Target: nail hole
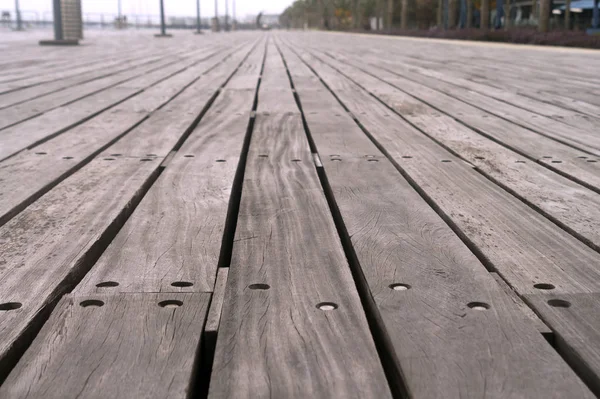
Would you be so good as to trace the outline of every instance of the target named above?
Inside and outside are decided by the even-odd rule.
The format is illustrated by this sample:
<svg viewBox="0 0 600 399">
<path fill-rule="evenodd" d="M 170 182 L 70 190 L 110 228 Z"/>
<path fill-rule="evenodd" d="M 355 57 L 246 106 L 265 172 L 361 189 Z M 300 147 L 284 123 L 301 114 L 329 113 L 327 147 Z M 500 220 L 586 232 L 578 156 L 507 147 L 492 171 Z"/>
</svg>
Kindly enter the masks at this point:
<svg viewBox="0 0 600 399">
<path fill-rule="evenodd" d="M 368 159 L 369 162 L 379 162 L 379 160 L 375 159 Z"/>
<path fill-rule="evenodd" d="M 215 161 L 221 163 L 226 162 L 227 161 L 223 159 L 219 159 Z"/>
<path fill-rule="evenodd" d="M 413 158 L 411 157 L 413 156 L 402 156 L 402 158 L 409 159 Z"/>
<path fill-rule="evenodd" d="M 586 162 L 594 163 L 598 162 L 595 160 L 587 160 Z"/>
<path fill-rule="evenodd" d="M 153 160 L 149 158 L 142 158 L 140 161 L 142 162 L 151 161 Z"/>
<path fill-rule="evenodd" d="M 340 155 L 338 154 L 331 154 L 330 157 L 340 157 Z"/>
<path fill-rule="evenodd" d="M 472 302 L 467 304 L 468 307 L 475 310 L 479 310 L 482 311 L 490 309 L 490 305 L 486 303 L 482 302 Z"/>
<path fill-rule="evenodd" d="M 555 288 L 555 286 L 551 284 L 545 283 L 537 283 L 539 284 L 534 284 L 534 288 L 542 290 L 551 290 Z"/>
<path fill-rule="evenodd" d="M 97 284 L 96 287 L 102 288 L 105 287 L 115 287 L 119 286 L 119 283 L 114 281 L 105 281 L 107 282 L 102 282 Z"/>
<path fill-rule="evenodd" d="M 330 160 L 335 161 L 341 162 L 341 159 L 339 158 L 334 158 Z"/>
<path fill-rule="evenodd" d="M 185 155 L 184 156 L 184 157 L 189 158 L 193 158 L 194 156 L 195 155 L 187 154 Z"/>
<path fill-rule="evenodd" d="M 0 311 L 7 311 L 14 310 L 18 309 L 22 307 L 22 304 L 18 302 L 6 302 L 8 303 L 4 303 L 0 304 Z"/>
<path fill-rule="evenodd" d="M 72 159 L 74 158 L 70 156 L 66 156 L 61 159 L 68 160 Z"/>
<path fill-rule="evenodd" d="M 159 306 L 165 308 L 175 308 L 179 307 L 183 305 L 183 302 L 178 300 L 166 300 L 158 303 Z"/>
<path fill-rule="evenodd" d="M 119 157 L 123 155 L 119 153 L 114 153 L 116 154 L 110 154 L 110 156 L 117 157 Z"/>
<path fill-rule="evenodd" d="M 269 155 L 262 154 L 258 156 L 262 158 L 267 158 L 268 156 Z"/>
<path fill-rule="evenodd" d="M 551 156 L 544 156 L 542 158 L 546 159 L 550 159 L 553 157 Z"/>
<path fill-rule="evenodd" d="M 104 160 L 110 161 L 115 160 L 115 158 L 104 158 Z"/>
<path fill-rule="evenodd" d="M 562 161 L 558 160 L 555 160 L 551 161 L 551 163 L 562 163 Z"/>
<path fill-rule="evenodd" d="M 330 302 L 324 302 L 317 304 L 317 308 L 321 310 L 326 311 L 334 310 L 338 308 L 338 306 L 336 303 Z"/>
<path fill-rule="evenodd" d="M 80 301 L 80 306 L 85 307 L 100 307 L 104 305 L 104 302 L 100 300 L 85 300 L 81 302 Z"/>
<path fill-rule="evenodd" d="M 248 286 L 249 289 L 254 290 L 267 290 L 271 287 L 267 284 L 259 283 L 255 284 L 252 284 Z"/>
<path fill-rule="evenodd" d="M 292 162 L 301 162 L 301 160 L 299 159 L 292 159 Z"/>
<path fill-rule="evenodd" d="M 39 155 L 45 155 L 48 153 L 44 152 L 37 152 L 34 154 Z"/>
<path fill-rule="evenodd" d="M 397 283 L 389 285 L 389 288 L 396 291 L 405 291 L 411 288 L 411 286 L 407 284 Z"/>
<path fill-rule="evenodd" d="M 447 163 L 451 162 L 451 160 L 443 160 L 440 162 Z"/>
<path fill-rule="evenodd" d="M 184 281 L 176 281 L 172 283 L 171 282 L 171 286 L 178 287 L 190 287 L 194 285 L 192 282 Z"/>
<path fill-rule="evenodd" d="M 552 299 L 547 301 L 548 304 L 553 307 L 568 308 L 571 306 L 571 303 L 565 300 L 557 299 Z"/>
<path fill-rule="evenodd" d="M 518 160 L 514 162 L 518 163 L 526 163 L 526 161 L 520 160 Z"/>
<path fill-rule="evenodd" d="M 146 154 L 146 156 L 151 157 L 155 157 L 158 155 L 154 154 Z"/>
<path fill-rule="evenodd" d="M 373 155 L 367 155 L 364 157 L 369 158 L 375 158 L 375 156 Z"/>
<path fill-rule="evenodd" d="M 582 159 L 586 159 L 589 157 L 585 156 L 580 156 L 576 158 Z"/>
<path fill-rule="evenodd" d="M 479 160 L 483 160 L 486 158 L 481 156 L 476 156 L 475 159 Z"/>
</svg>

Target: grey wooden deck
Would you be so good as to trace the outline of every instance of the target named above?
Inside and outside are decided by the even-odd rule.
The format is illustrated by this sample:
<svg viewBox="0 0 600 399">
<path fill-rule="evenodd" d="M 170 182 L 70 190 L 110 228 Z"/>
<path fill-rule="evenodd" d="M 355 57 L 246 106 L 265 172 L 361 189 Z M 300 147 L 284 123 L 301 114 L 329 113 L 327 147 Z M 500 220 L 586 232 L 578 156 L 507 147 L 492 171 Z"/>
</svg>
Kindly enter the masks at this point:
<svg viewBox="0 0 600 399">
<path fill-rule="evenodd" d="M 592 398 L 600 394 L 600 65 L 600 52 L 331 33 L 277 31 L 198 35 L 182 32 L 170 40 L 158 40 L 146 33 L 90 33 L 83 46 L 64 48 L 38 47 L 36 33 L 2 33 L 0 43 L 0 398 L 555 398 Z"/>
</svg>

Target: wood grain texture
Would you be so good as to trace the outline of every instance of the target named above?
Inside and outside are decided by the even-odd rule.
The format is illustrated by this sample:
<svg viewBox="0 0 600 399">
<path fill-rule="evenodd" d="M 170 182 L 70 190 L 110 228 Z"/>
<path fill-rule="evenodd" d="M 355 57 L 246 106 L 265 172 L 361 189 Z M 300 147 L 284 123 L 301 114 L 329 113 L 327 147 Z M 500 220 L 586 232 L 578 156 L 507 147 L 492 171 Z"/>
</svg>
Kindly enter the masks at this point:
<svg viewBox="0 0 600 399">
<path fill-rule="evenodd" d="M 19 350 L 21 335 L 35 324 L 36 318 L 42 316 L 47 307 L 73 286 L 89 268 L 127 217 L 149 184 L 155 177 L 160 161 L 141 162 L 137 159 L 122 159 L 111 162 L 100 159 L 92 162 L 56 187 L 0 228 L 0 303 L 19 302 L 23 306 L 15 311 L 6 312 L 0 320 L 0 366 L 11 356 L 13 350 Z"/>
<path fill-rule="evenodd" d="M 591 396 L 584 385 L 534 328 L 531 322 L 463 243 L 399 173 L 344 111 L 331 94 L 313 96 L 316 84 L 306 90 L 302 84 L 295 83 L 312 136 L 322 157 L 324 170 L 367 285 L 392 346 L 388 348 L 397 360 L 400 374 L 394 379 L 403 378 L 410 396 L 420 398 L 459 397 L 560 397 L 571 394 Z M 290 51 L 284 51 L 293 79 L 295 67 L 301 63 Z M 475 310 L 468 306 L 474 302 L 482 302 L 492 307 L 487 310 Z M 337 125 L 345 134 L 336 134 L 331 125 Z M 557 383 L 548 384 L 546 378 Z M 404 289 L 393 289 L 398 284 Z"/>
<path fill-rule="evenodd" d="M 528 295 L 524 298 L 536 311 L 544 321 L 548 324 L 555 334 L 556 345 L 562 356 L 569 361 L 588 385 L 597 395 L 600 391 L 600 321 L 599 317 L 600 295 L 596 293 L 590 294 L 556 294 L 550 293 L 545 295 Z"/>
<path fill-rule="evenodd" d="M 216 352 L 209 398 L 229 397 L 250 398 L 275 397 L 303 397 L 325 398 L 330 396 L 372 398 L 390 397 L 390 393 L 359 298 L 314 167 L 299 114 L 258 115 L 249 152 L 231 264 Z M 322 302 L 334 302 L 338 309 L 322 310 L 316 307 Z"/>
<path fill-rule="evenodd" d="M 107 288 L 97 288 L 96 284 L 106 281 L 117 281 L 120 286 L 109 289 L 124 292 L 157 292 L 162 291 L 209 292 L 213 290 L 220 254 L 231 192 L 248 124 L 254 96 L 254 91 L 225 91 L 218 98 L 195 130 L 174 157 L 167 168 L 146 195 L 134 213 L 94 267 L 77 288 L 77 292 L 101 292 Z M 154 130 L 155 141 L 162 146 L 169 136 L 181 135 L 197 115 L 191 109 L 198 110 L 202 105 L 199 100 L 202 91 L 193 96 L 197 102 L 185 101 L 171 110 L 163 109 L 172 118 L 168 123 L 176 128 L 165 129 L 166 118 L 158 118 L 156 123 L 148 126 Z M 190 283 L 194 286 L 176 288 L 171 285 L 177 282 Z M 189 116 L 183 114 L 183 106 L 190 109 Z M 141 135 L 138 142 L 152 142 Z M 161 154 L 156 147 L 146 149 Z M 171 148 L 175 141 L 171 139 Z"/>
<path fill-rule="evenodd" d="M 368 94 L 356 86 L 347 85 L 345 90 L 335 90 L 337 95 L 397 164 L 414 185 L 459 229 L 464 240 L 471 243 L 502 277 L 508 281 L 521 295 L 538 291 L 532 285 L 539 283 L 550 283 L 555 285 L 560 292 L 593 292 L 597 290 L 597 270 L 592 266 L 598 262 L 600 255 L 567 233 L 495 184 L 491 182 L 467 164 L 430 140 Z M 312 64 L 319 73 L 328 73 L 322 76 L 326 82 L 340 78 L 320 63 L 313 60 Z"/>
<path fill-rule="evenodd" d="M 122 398 L 126 397 L 149 398 L 187 398 L 192 393 L 196 377 L 196 365 L 200 358 L 201 336 L 211 294 L 127 294 L 80 296 L 69 295 L 63 299 L 32 345 L 0 388 L 0 397 L 12 398 Z M 163 308 L 164 301 L 177 301 L 181 306 Z M 102 306 L 82 306 L 90 303 L 102 303 Z"/>
</svg>

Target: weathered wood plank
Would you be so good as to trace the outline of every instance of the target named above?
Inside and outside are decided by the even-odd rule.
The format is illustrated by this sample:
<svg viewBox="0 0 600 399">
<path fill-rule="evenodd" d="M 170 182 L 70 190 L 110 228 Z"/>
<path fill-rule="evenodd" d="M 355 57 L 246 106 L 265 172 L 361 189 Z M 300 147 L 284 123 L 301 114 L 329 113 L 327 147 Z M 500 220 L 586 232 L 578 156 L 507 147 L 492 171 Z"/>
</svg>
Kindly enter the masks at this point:
<svg viewBox="0 0 600 399">
<path fill-rule="evenodd" d="M 252 90 L 224 90 L 180 149 L 131 217 L 94 267 L 77 288 L 76 292 L 102 292 L 106 288 L 96 286 L 107 281 L 117 282 L 120 286 L 110 289 L 122 292 L 156 292 L 173 290 L 174 285 L 184 292 L 211 292 L 214 286 L 229 206 L 230 196 L 243 146 L 255 94 Z M 124 156 L 142 156 L 149 152 L 160 155 L 169 149 L 161 144 L 170 136 L 177 137 L 191 125 L 201 111 L 202 97 L 205 102 L 214 94 L 205 86 L 200 86 L 195 90 L 183 94 L 156 114 L 158 118 L 150 120 L 130 136 L 128 146 L 116 144 L 106 154 L 117 151 Z M 232 59 L 229 68 L 235 68 L 241 59 Z M 215 79 L 207 79 L 208 84 L 214 85 Z M 256 86 L 258 74 L 253 82 Z"/>
<path fill-rule="evenodd" d="M 457 397 L 547 397 L 573 394 L 591 396 L 584 385 L 540 335 L 530 321 L 477 259 L 436 213 L 418 194 L 361 130 L 331 94 L 314 95 L 321 83 L 296 83 L 295 72 L 304 68 L 291 52 L 283 50 L 313 138 L 322 160 L 324 170 L 356 257 L 391 346 L 387 348 L 398 363 L 395 380 L 403 379 L 410 396 L 422 398 Z M 483 303 L 481 310 L 474 306 L 477 302 Z M 547 378 L 558 383 L 548 383 Z"/>
<path fill-rule="evenodd" d="M 148 294 L 128 294 L 77 296 L 69 295 L 62 300 L 48 322 L 0 389 L 0 396 L 8 398 L 116 398 L 131 397 L 158 398 L 182 398 L 191 396 L 197 378 L 196 372 L 201 352 L 201 334 L 210 300 L 210 294 L 195 293 L 191 294 Z"/>
<path fill-rule="evenodd" d="M 555 334 L 555 342 L 562 356 L 569 360 L 573 367 L 596 394 L 600 393 L 600 320 L 598 316 L 600 308 L 600 294 L 594 293 L 592 294 L 572 294 L 556 295 L 552 294 L 540 295 L 527 295 L 525 298 L 535 309 L 544 321 L 548 324 Z"/>
</svg>

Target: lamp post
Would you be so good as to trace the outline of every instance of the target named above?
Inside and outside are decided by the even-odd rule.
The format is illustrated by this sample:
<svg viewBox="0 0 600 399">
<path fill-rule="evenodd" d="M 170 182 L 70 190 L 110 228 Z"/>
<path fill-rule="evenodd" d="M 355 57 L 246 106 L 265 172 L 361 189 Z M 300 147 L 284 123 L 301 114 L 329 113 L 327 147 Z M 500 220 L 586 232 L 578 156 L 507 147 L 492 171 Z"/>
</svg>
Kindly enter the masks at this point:
<svg viewBox="0 0 600 399">
<path fill-rule="evenodd" d="M 161 26 L 161 33 L 154 36 L 157 37 L 171 37 L 172 35 L 166 33 L 165 17 L 164 10 L 164 0 L 160 0 L 160 6 Z"/>
<path fill-rule="evenodd" d="M 225 25 L 224 30 L 225 32 L 229 31 L 229 13 L 228 4 L 228 0 L 225 0 Z"/>
<path fill-rule="evenodd" d="M 21 14 L 19 4 L 19 0 L 15 0 L 16 18 L 16 25 L 17 23 L 16 30 L 18 31 L 22 31 L 23 29 L 22 25 Z"/>
<path fill-rule="evenodd" d="M 218 0 L 215 0 L 215 23 L 214 28 L 216 32 L 219 32 L 220 29 L 218 15 Z"/>
<path fill-rule="evenodd" d="M 202 34 L 201 27 L 201 13 L 200 4 L 200 0 L 197 0 L 197 29 L 196 34 Z"/>
</svg>

